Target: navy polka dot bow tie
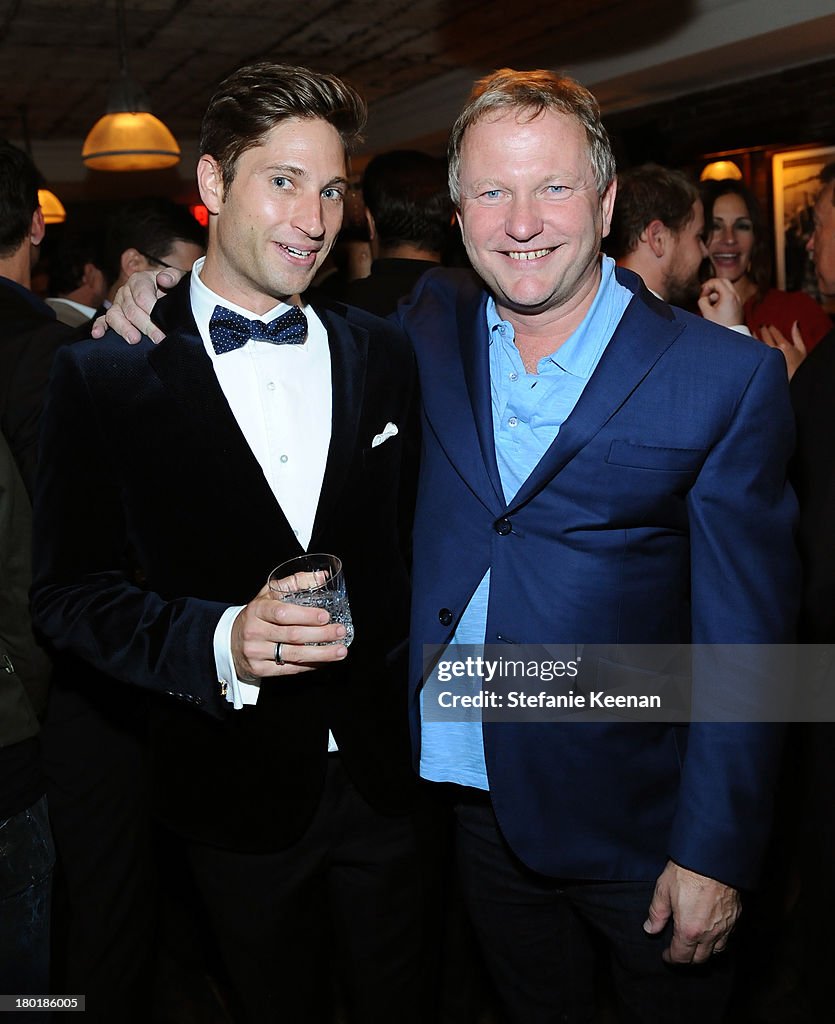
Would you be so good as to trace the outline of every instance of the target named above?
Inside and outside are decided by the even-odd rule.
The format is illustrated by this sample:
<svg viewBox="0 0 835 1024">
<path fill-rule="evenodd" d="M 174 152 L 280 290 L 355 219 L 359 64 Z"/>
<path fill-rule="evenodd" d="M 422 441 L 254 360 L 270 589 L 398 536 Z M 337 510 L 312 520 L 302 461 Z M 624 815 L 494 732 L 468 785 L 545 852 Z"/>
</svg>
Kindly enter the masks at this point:
<svg viewBox="0 0 835 1024">
<path fill-rule="evenodd" d="M 293 306 L 288 310 L 268 323 L 257 320 L 251 320 L 217 304 L 212 314 L 209 325 L 210 340 L 217 355 L 233 351 L 243 346 L 251 339 L 278 345 L 285 344 L 301 344 L 306 340 L 307 322 L 305 315 L 297 306 Z"/>
</svg>

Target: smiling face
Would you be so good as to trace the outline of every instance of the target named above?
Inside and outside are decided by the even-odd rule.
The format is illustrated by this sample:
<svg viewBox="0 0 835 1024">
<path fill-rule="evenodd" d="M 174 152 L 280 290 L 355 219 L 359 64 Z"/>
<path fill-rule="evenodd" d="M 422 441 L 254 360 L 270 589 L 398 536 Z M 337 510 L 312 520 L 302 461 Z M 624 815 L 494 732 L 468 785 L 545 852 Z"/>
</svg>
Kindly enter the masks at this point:
<svg viewBox="0 0 835 1024">
<path fill-rule="evenodd" d="M 820 293 L 825 296 L 835 296 L 835 204 L 835 182 L 830 182 L 823 187 L 816 201 L 814 209 L 814 230 L 807 244 L 807 249 L 813 256 Z"/>
<path fill-rule="evenodd" d="M 337 130 L 325 120 L 290 118 L 272 127 L 259 146 L 246 150 L 237 161 L 233 182 L 224 188 L 216 161 L 210 156 L 201 157 L 197 170 L 202 200 L 211 213 L 209 246 L 201 278 L 216 293 L 257 314 L 265 313 L 279 301 L 297 302 L 299 293 L 306 289 L 332 246 L 340 229 L 347 183 L 345 150 Z"/>
<path fill-rule="evenodd" d="M 598 195 L 584 128 L 571 116 L 548 110 L 531 119 L 526 111 L 512 111 L 485 117 L 466 129 L 461 148 L 460 175 L 461 204 L 458 216 L 469 259 L 494 296 L 503 316 L 553 317 L 591 303 L 600 277 L 598 254 L 602 237 L 608 232 L 615 190 L 612 184 L 602 198 Z"/>
<path fill-rule="evenodd" d="M 715 200 L 713 208 L 712 222 L 709 227 L 707 247 L 718 277 L 727 279 L 735 283 L 747 275 L 754 246 L 754 232 L 750 213 L 743 197 L 735 193 L 726 193 Z"/>
</svg>

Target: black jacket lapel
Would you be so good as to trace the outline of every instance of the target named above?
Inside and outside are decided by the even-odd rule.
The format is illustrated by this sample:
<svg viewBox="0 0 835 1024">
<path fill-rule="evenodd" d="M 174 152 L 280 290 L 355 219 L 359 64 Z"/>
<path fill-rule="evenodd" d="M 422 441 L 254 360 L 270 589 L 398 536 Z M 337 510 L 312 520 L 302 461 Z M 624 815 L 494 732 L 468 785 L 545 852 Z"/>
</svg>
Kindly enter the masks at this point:
<svg viewBox="0 0 835 1024">
<path fill-rule="evenodd" d="M 195 458 L 206 457 L 207 471 L 215 475 L 223 487 L 239 493 L 241 498 L 241 516 L 255 529 L 267 529 L 283 550 L 297 546 L 299 554 L 303 550 L 290 526 L 236 420 L 221 388 L 191 312 L 187 276 L 171 293 L 157 303 L 152 318 L 166 333 L 166 337 L 148 356 L 148 364 L 177 404 L 179 428 L 190 432 L 190 448 Z"/>
<path fill-rule="evenodd" d="M 338 511 L 340 494 L 344 488 L 357 448 L 357 434 L 364 395 L 368 350 L 368 336 L 366 330 L 354 325 L 325 309 L 315 308 L 327 330 L 331 363 L 332 401 L 331 437 L 323 481 L 312 533 L 311 543 L 326 527 L 329 517 Z"/>
</svg>

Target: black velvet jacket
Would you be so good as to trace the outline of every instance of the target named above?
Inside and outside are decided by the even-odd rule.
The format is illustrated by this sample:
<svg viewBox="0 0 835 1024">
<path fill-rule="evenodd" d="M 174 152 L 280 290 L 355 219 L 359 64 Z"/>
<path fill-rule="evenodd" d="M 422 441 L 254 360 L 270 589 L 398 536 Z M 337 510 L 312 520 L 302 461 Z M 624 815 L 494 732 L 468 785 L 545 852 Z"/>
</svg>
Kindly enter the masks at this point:
<svg viewBox="0 0 835 1024">
<path fill-rule="evenodd" d="M 257 706 L 235 712 L 221 695 L 213 657 L 213 632 L 225 607 L 248 602 L 263 585 L 271 566 L 303 552 L 227 404 L 193 321 L 187 279 L 157 305 L 154 316 L 167 333 L 164 343 L 129 346 L 112 332 L 101 341 L 70 346 L 59 354 L 45 411 L 35 524 L 37 558 L 33 596 L 36 621 L 58 648 L 70 650 L 109 675 L 159 694 L 153 724 L 158 806 L 165 820 L 182 834 L 232 850 L 270 850 L 294 842 L 315 812 L 325 772 L 328 727 L 334 732 L 347 771 L 368 800 L 383 810 L 403 807 L 411 788 L 405 709 L 405 660 L 408 617 L 408 580 L 398 533 L 399 472 L 414 376 L 412 352 L 397 328 L 359 311 L 340 308 L 319 311 L 329 333 L 332 378 L 332 436 L 310 550 L 335 552 L 343 559 L 356 636 L 346 661 L 311 673 L 264 682 Z M 372 449 L 372 440 L 392 421 L 401 433 Z"/>
</svg>

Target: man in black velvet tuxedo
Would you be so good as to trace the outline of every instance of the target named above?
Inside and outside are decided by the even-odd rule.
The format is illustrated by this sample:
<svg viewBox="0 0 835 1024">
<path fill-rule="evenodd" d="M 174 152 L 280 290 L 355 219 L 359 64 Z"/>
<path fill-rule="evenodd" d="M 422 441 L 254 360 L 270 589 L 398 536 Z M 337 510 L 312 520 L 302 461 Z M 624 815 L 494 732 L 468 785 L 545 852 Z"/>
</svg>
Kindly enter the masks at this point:
<svg viewBox="0 0 835 1024">
<path fill-rule="evenodd" d="M 404 681 L 409 585 L 398 542 L 398 482 L 413 375 L 412 354 L 399 330 L 357 310 L 312 308 L 299 299 L 339 232 L 347 180 L 346 152 L 364 123 L 365 107 L 355 92 L 334 77 L 267 63 L 239 69 L 219 86 L 204 117 L 197 174 L 201 196 L 211 215 L 206 259 L 154 311 L 167 340 L 128 347 L 114 334 L 69 348 L 57 360 L 44 418 L 36 523 L 35 616 L 49 639 L 117 679 L 154 692 L 155 805 L 166 823 L 184 837 L 234 987 L 249 1021 L 327 1019 L 329 944 L 343 967 L 348 1010 L 362 1024 L 412 1019 L 400 993 L 413 991 L 418 929 Z M 262 585 L 273 565 L 305 551 L 332 551 L 343 560 L 356 633 L 350 652 L 342 642 L 345 630 L 320 610 L 275 601 Z"/>
</svg>

